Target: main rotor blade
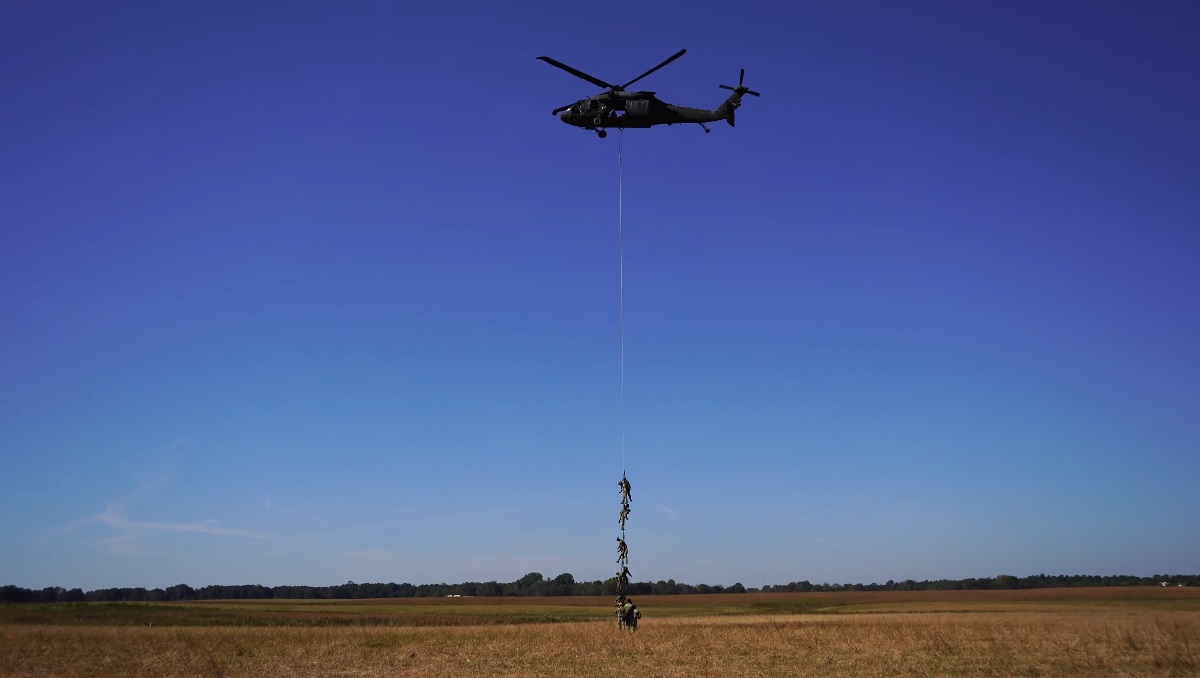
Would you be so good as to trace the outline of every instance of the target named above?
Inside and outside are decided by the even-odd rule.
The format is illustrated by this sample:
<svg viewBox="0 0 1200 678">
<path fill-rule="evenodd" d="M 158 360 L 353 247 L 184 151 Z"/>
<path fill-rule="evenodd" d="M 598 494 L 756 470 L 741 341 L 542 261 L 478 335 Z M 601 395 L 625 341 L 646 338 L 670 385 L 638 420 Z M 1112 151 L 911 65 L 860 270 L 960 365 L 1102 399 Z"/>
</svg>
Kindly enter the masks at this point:
<svg viewBox="0 0 1200 678">
<path fill-rule="evenodd" d="M 546 56 L 541 56 L 536 59 L 542 60 L 552 65 L 600 87 L 612 90 L 617 87 L 592 76 Z"/>
<path fill-rule="evenodd" d="M 681 49 L 681 50 L 658 65 L 654 67 L 625 84 L 620 89 L 624 90 L 637 81 L 649 75 L 672 62 L 682 56 L 686 53 L 686 49 Z"/>
</svg>

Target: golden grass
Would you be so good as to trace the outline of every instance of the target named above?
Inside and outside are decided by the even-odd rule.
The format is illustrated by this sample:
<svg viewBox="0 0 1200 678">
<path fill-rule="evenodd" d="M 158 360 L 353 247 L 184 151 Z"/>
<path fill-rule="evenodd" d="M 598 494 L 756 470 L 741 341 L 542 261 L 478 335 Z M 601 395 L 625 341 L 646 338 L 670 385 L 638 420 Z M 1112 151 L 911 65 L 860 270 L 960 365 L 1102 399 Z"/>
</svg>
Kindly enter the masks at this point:
<svg viewBox="0 0 1200 678">
<path fill-rule="evenodd" d="M 639 632 L 620 632 L 610 620 L 546 624 L 491 624 L 430 627 L 407 626 L 337 627 L 136 626 L 0 624 L 0 676 L 251 676 L 258 678 L 293 676 L 665 676 L 1056 676 L 1200 676 L 1200 610 L 1188 594 L 1172 598 L 1146 591 L 1147 597 L 1085 595 L 1074 609 L 1047 595 L 1030 600 L 941 596 L 876 600 L 875 606 L 911 606 L 911 611 L 863 610 L 857 598 L 820 599 L 816 609 L 847 603 L 838 613 L 755 614 L 748 606 L 756 599 L 745 595 L 738 613 L 714 616 L 710 612 L 733 604 L 722 600 L 683 601 L 697 614 L 659 617 L 653 596 L 638 600 L 645 613 Z M 495 604 L 521 615 L 534 606 L 527 600 Z M 781 606 L 812 602 L 808 593 L 775 598 Z M 956 611 L 926 611 L 939 606 L 954 607 Z M 441 602 L 423 608 L 448 607 Z"/>
<path fill-rule="evenodd" d="M 1200 614 L 1133 613 L 1117 617 L 1035 613 L 959 614 L 890 614 L 830 617 L 758 616 L 649 620 L 635 633 L 620 633 L 610 623 L 432 628 L 241 628 L 53 627 L 19 626 L 6 628 L 0 646 L 0 675 L 13 676 L 363 676 L 597 676 L 638 674 L 648 676 L 908 676 L 1196 676 L 1200 670 Z"/>
</svg>

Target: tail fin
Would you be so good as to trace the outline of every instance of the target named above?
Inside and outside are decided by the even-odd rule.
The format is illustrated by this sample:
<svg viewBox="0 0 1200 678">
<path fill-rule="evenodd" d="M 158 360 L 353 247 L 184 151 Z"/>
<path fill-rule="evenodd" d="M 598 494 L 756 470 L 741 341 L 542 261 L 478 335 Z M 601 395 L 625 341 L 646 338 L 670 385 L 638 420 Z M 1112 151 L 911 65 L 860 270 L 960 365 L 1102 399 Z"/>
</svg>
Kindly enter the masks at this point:
<svg viewBox="0 0 1200 678">
<path fill-rule="evenodd" d="M 735 126 L 735 111 L 740 105 L 740 95 L 735 94 L 729 98 L 716 109 L 716 113 L 728 122 L 729 126 Z"/>
<path fill-rule="evenodd" d="M 743 85 L 745 69 L 741 69 L 739 80 L 739 85 L 735 87 L 724 85 L 719 85 L 720 88 L 732 90 L 734 93 L 724 102 L 717 108 L 716 113 L 722 116 L 728 122 L 731 127 L 735 126 L 735 111 L 741 104 L 742 95 L 749 94 L 758 97 L 760 93 L 749 89 Z"/>
</svg>

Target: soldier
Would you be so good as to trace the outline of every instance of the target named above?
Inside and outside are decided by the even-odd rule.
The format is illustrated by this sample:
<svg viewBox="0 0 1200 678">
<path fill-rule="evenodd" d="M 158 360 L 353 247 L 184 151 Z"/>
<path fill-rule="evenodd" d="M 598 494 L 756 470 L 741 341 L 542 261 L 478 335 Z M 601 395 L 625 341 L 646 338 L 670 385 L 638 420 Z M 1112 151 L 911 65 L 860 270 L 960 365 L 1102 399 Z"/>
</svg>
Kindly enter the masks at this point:
<svg viewBox="0 0 1200 678">
<path fill-rule="evenodd" d="M 639 620 L 641 616 L 640 611 L 630 598 L 629 602 L 630 608 L 627 618 L 625 622 L 626 626 L 636 631 Z"/>
<path fill-rule="evenodd" d="M 621 609 L 622 628 L 630 628 L 632 623 L 633 615 L 632 611 L 633 607 L 632 600 L 627 600 Z"/>
<path fill-rule="evenodd" d="M 628 590 L 628 583 L 630 575 L 631 574 L 628 567 L 623 567 L 621 571 L 617 575 L 618 590 L 623 591 Z"/>
<path fill-rule="evenodd" d="M 628 505 L 631 501 L 631 487 L 627 478 L 623 477 L 619 484 L 622 495 L 622 504 Z"/>
<path fill-rule="evenodd" d="M 626 626 L 626 622 L 624 604 L 624 595 L 619 595 L 616 602 L 615 613 L 618 618 L 619 628 L 623 630 Z"/>
<path fill-rule="evenodd" d="M 616 538 L 619 557 L 617 560 L 618 563 L 628 560 L 628 548 L 626 542 L 620 537 Z"/>
<path fill-rule="evenodd" d="M 620 513 L 619 520 L 622 530 L 624 530 L 626 522 L 630 512 L 630 509 L 628 505 L 624 505 Z"/>
</svg>

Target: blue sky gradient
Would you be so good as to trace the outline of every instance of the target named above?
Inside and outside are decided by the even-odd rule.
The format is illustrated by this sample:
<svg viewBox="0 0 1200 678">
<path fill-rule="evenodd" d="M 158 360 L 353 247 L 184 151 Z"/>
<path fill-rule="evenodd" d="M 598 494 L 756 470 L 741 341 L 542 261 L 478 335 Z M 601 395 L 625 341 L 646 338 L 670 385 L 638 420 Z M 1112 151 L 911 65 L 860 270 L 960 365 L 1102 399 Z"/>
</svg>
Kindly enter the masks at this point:
<svg viewBox="0 0 1200 678">
<path fill-rule="evenodd" d="M 0 336 L 1 582 L 34 587 L 512 581 L 531 571 L 590 580 L 613 576 L 620 471 L 616 132 L 603 141 L 548 114 L 597 88 L 534 59 L 546 54 L 606 80 L 624 82 L 683 47 L 688 55 L 638 84 L 672 103 L 716 108 L 743 67 L 751 96 L 729 126 L 635 129 L 624 134 L 627 461 L 634 499 L 628 534 L 633 579 L 715 584 L 874 581 L 1038 574 L 1149 574 L 1200 570 L 1200 190 L 1200 11 L 1194 3 L 827 3 L 822 5 L 654 3 L 623 14 L 570 3 L 357 3 L 64 3 L 9 6 L 0 25 Z"/>
</svg>

